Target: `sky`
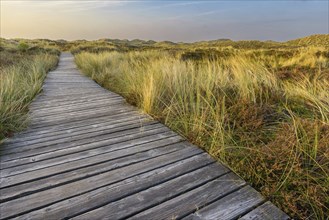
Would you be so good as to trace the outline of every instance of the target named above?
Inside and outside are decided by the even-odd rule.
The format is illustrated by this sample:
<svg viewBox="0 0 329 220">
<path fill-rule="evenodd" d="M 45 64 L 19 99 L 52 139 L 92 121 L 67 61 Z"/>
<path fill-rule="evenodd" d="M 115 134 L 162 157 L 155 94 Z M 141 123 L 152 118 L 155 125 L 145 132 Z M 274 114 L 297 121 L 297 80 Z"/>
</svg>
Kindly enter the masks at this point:
<svg viewBox="0 0 329 220">
<path fill-rule="evenodd" d="M 86 0 L 60 1 L 56 0 L 41 0 L 35 1 L 0 0 L 1 11 L 1 37 L 8 38 L 26 38 L 33 39 L 40 38 L 74 40 L 83 39 L 90 40 L 106 38 L 119 39 L 138 39 L 162 41 L 167 40 L 177 42 L 189 42 L 227 38 L 234 40 L 267 40 L 284 41 L 314 34 L 329 34 L 329 0 L 316 1 L 312 0 L 262 0 L 247 1 L 229 0 L 196 1 L 182 0 L 178 1 L 168 0 L 150 1 L 152 0 L 136 1 Z"/>
</svg>

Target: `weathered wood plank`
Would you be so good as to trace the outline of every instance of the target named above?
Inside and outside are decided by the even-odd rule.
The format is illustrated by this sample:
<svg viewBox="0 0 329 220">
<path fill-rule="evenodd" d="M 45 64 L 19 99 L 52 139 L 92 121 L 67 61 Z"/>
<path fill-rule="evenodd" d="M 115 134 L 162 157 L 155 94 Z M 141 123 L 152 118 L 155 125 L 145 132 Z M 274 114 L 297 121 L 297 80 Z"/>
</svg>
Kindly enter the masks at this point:
<svg viewBox="0 0 329 220">
<path fill-rule="evenodd" d="M 23 140 L 14 142 L 6 143 L 7 149 L 11 148 L 12 149 L 29 145 L 57 140 L 64 138 L 95 132 L 105 130 L 110 131 L 108 130 L 113 130 L 113 132 L 124 130 L 137 126 L 142 127 L 149 124 L 154 124 L 154 121 L 152 121 L 145 119 L 141 119 L 137 118 L 137 119 L 126 121 L 116 123 L 106 122 L 108 123 L 103 123 L 98 126 L 93 126 L 89 128 L 84 127 L 84 129 L 74 130 L 67 130 L 67 132 L 58 134 L 54 133 L 53 134 L 52 136 L 44 137 L 40 137 L 29 140 Z M 10 152 L 4 149 L 3 153 L 8 152 Z"/>
<path fill-rule="evenodd" d="M 205 206 L 235 191 L 244 185 L 245 185 L 245 182 L 232 173 L 229 173 L 224 179 L 220 178 L 214 180 L 195 189 L 160 204 L 137 214 L 129 218 L 132 219 L 172 219 L 181 218 L 188 215 Z"/>
<path fill-rule="evenodd" d="M 117 144 L 112 146 L 113 150 L 105 148 L 104 152 L 100 154 L 96 152 L 89 152 L 91 155 L 83 157 L 79 160 L 75 160 L 65 161 L 62 163 L 55 166 L 45 167 L 41 169 L 11 176 L 5 178 L 1 178 L 1 187 L 7 187 L 11 185 L 20 184 L 20 183 L 42 178 L 64 172 L 80 168 L 82 167 L 104 162 L 121 153 L 125 152 L 130 156 L 130 151 L 135 153 L 138 152 L 138 147 L 142 150 L 146 147 L 152 146 L 157 147 L 160 145 L 164 144 L 163 142 L 167 141 L 167 144 L 172 144 L 176 142 L 177 136 L 169 136 L 165 138 L 158 137 L 158 139 L 154 138 L 151 142 L 142 138 L 134 143 L 130 142 Z M 185 144 L 180 144 L 180 146 L 185 146 Z M 119 152 L 113 152 L 117 150 Z M 123 157 L 126 155 L 120 155 Z M 137 147 L 137 149 L 134 148 Z M 126 152 L 129 151 L 129 153 Z"/>
<path fill-rule="evenodd" d="M 168 129 L 160 126 L 159 127 L 141 132 L 135 131 L 128 133 L 125 135 L 119 135 L 115 136 L 111 135 L 102 137 L 98 139 L 93 137 L 86 140 L 78 141 L 74 143 L 66 143 L 58 145 L 54 150 L 54 146 L 47 146 L 38 150 L 31 150 L 26 152 L 22 152 L 8 155 L 5 155 L 7 161 L 22 158 L 27 158 L 33 156 L 42 155 L 40 154 L 55 152 L 61 150 L 61 151 L 72 152 L 76 150 L 81 150 L 82 151 L 86 148 L 98 148 L 103 146 L 107 146 L 114 143 L 119 143 L 140 138 L 141 137 L 151 138 L 151 136 L 156 134 L 161 135 L 164 133 L 168 132 Z M 16 173 L 15 168 L 9 170 L 1 169 L 1 176 L 2 176 L 13 175 L 13 173 Z M 22 157 L 16 157 L 19 153 Z"/>
<path fill-rule="evenodd" d="M 267 202 L 263 204 L 240 218 L 238 219 L 243 220 L 287 220 L 291 218 L 287 215 L 285 213 L 275 206 L 270 202 Z"/>
<path fill-rule="evenodd" d="M 65 163 L 65 164 L 71 161 L 80 160 L 84 158 L 88 158 L 97 155 L 102 154 L 131 146 L 132 141 L 126 138 L 125 141 L 116 141 L 116 144 L 112 139 L 112 146 L 110 140 L 106 143 L 94 143 L 87 145 L 82 146 L 80 150 L 78 147 L 71 148 L 70 150 L 62 150 L 61 152 L 55 151 L 50 152 L 50 153 L 44 156 L 50 157 L 43 160 L 35 161 L 33 162 L 34 158 L 43 158 L 44 155 L 39 155 L 32 158 L 29 158 L 32 162 L 20 165 L 2 169 L 1 172 L 1 178 L 7 178 L 11 176 L 35 170 L 39 170 L 48 167 L 56 166 L 56 165 Z M 133 143 L 139 144 L 142 143 L 151 142 L 168 137 L 175 135 L 170 132 L 164 132 L 140 138 L 136 138 Z M 54 157 L 50 154 L 59 155 L 58 157 Z"/>
<path fill-rule="evenodd" d="M 63 117 L 58 117 L 53 119 L 45 120 L 36 119 L 36 118 L 29 124 L 31 124 L 30 128 L 37 128 L 49 126 L 52 126 L 64 123 L 80 121 L 83 120 L 88 119 L 94 116 L 110 115 L 114 115 L 122 113 L 129 111 L 133 111 L 135 109 L 131 108 L 118 108 L 112 109 L 105 108 L 98 110 L 93 110 L 91 113 L 89 110 L 89 115 L 87 112 L 83 112 L 79 114 L 73 114 L 69 116 Z M 40 121 L 39 123 L 36 121 Z"/>
<path fill-rule="evenodd" d="M 70 90 L 88 88 L 102 89 L 103 88 L 96 84 L 92 84 L 86 79 L 87 80 L 82 80 L 82 78 L 76 77 L 71 79 L 67 78 L 65 80 L 67 81 L 61 81 L 57 79 L 49 79 L 45 80 L 43 85 L 43 89 L 47 89 L 49 91 L 56 90 L 58 89 L 59 91 L 66 90 Z"/>
<path fill-rule="evenodd" d="M 84 109 L 94 108 L 98 106 L 109 105 L 111 106 L 111 104 L 119 104 L 123 102 L 124 102 L 124 100 L 116 98 L 114 100 L 108 99 L 106 99 L 92 100 L 87 103 L 80 103 L 70 104 L 63 106 L 57 106 L 49 108 L 35 109 L 29 114 L 32 115 L 40 115 L 44 116 L 49 115 L 53 115 L 54 113 L 58 113 L 62 111 L 68 112 L 73 110 L 77 110 Z"/>
<path fill-rule="evenodd" d="M 87 98 L 83 99 L 81 98 L 70 101 L 63 102 L 63 101 L 57 102 L 59 101 L 49 101 L 42 103 L 41 103 L 37 106 L 31 107 L 30 105 L 29 109 L 32 110 L 31 114 L 35 112 L 41 112 L 50 110 L 53 111 L 67 107 L 73 107 L 81 105 L 88 103 L 92 104 L 93 103 L 103 102 L 106 101 L 123 100 L 122 98 L 118 97 L 112 97 L 114 98 L 108 97 L 101 97 L 97 96 L 94 98 Z"/>
<path fill-rule="evenodd" d="M 82 93 L 70 93 L 72 94 L 59 93 L 55 94 L 44 92 L 43 95 L 44 98 L 47 98 L 47 100 L 58 99 L 60 99 L 66 97 L 72 97 L 79 98 L 80 96 L 91 95 L 89 94 L 98 95 L 98 94 L 101 95 L 102 93 L 102 91 L 86 91 Z"/>
<path fill-rule="evenodd" d="M 117 119 L 109 118 L 105 117 L 97 118 L 93 120 L 83 121 L 81 123 L 74 125 L 64 127 L 64 126 L 60 129 L 56 129 L 52 127 L 52 131 L 51 129 L 50 132 L 44 132 L 48 130 L 47 129 L 43 129 L 39 131 L 35 130 L 33 132 L 25 133 L 21 133 L 12 137 L 4 142 L 4 145 L 10 146 L 10 143 L 18 143 L 24 141 L 33 140 L 48 137 L 55 135 L 65 134 L 70 133 L 101 127 L 103 125 L 105 125 L 111 123 L 114 127 L 116 123 L 117 124 L 119 125 L 125 123 L 129 121 L 133 122 L 134 121 L 148 121 L 152 120 L 151 118 L 146 115 L 133 114 L 124 117 L 120 117 Z"/>
<path fill-rule="evenodd" d="M 79 100 L 80 98 L 85 99 L 92 98 L 96 98 L 97 96 L 102 97 L 113 98 L 117 98 L 122 97 L 116 94 L 106 93 L 103 93 L 99 94 L 90 94 L 82 96 L 81 96 L 78 98 L 75 97 L 77 96 L 70 96 L 69 94 L 66 96 L 62 96 L 61 99 L 55 99 L 55 97 L 50 98 L 45 96 L 43 96 L 43 94 L 37 96 L 35 100 L 36 103 L 32 103 L 32 107 L 33 106 L 37 107 L 37 103 L 43 104 L 47 104 L 49 102 L 59 101 L 62 100 L 63 102 Z"/>
<path fill-rule="evenodd" d="M 17 143 L 12 143 L 11 146 L 13 147 L 1 151 L 1 160 L 5 161 L 9 159 L 16 156 L 11 154 L 23 153 L 18 157 L 24 156 L 24 153 L 31 154 L 32 151 L 37 151 L 41 148 L 48 147 L 51 145 L 56 145 L 64 143 L 69 143 L 89 138 L 93 138 L 93 141 L 97 141 L 99 136 L 107 135 L 107 137 L 117 137 L 122 136 L 133 133 L 140 133 L 144 131 L 161 127 L 161 124 L 154 121 L 147 121 L 143 122 L 137 121 L 137 122 L 116 127 L 107 129 L 105 128 L 96 129 L 95 131 L 92 130 L 86 133 L 82 131 L 78 131 L 76 135 L 72 136 L 69 135 L 60 139 L 56 139 L 46 140 L 39 142 L 33 140 Z"/>
<path fill-rule="evenodd" d="M 62 104 L 64 105 L 72 103 L 72 104 L 81 102 L 94 100 L 101 99 L 113 99 L 122 98 L 119 96 L 114 96 L 106 94 L 102 94 L 100 95 L 96 95 L 80 96 L 79 98 L 73 97 L 68 96 L 66 99 L 50 99 L 52 100 L 45 99 L 45 97 L 38 96 L 35 100 L 29 107 L 31 109 L 41 109 L 44 107 L 45 109 L 48 105 L 53 106 L 51 105 L 56 104 L 60 105 Z"/>
<path fill-rule="evenodd" d="M 121 103 L 125 103 L 124 102 L 123 100 L 117 100 L 119 101 L 107 102 L 108 101 L 96 103 L 92 103 L 85 105 L 78 106 L 66 107 L 60 108 L 53 111 L 49 111 L 37 112 L 30 114 L 30 118 L 38 120 L 40 119 L 43 120 L 51 119 L 55 119 L 59 118 L 58 116 L 62 117 L 66 117 L 74 115 L 77 115 L 83 112 L 89 113 L 92 110 L 98 109 L 96 110 L 105 109 L 103 108 L 110 110 L 118 109 L 119 108 Z"/>
<path fill-rule="evenodd" d="M 126 118 L 126 117 L 135 116 L 139 116 L 143 115 L 132 110 L 131 111 L 127 111 L 116 114 L 109 112 L 105 114 L 101 114 L 91 115 L 94 117 L 84 119 L 79 121 L 68 121 L 58 124 L 54 125 L 50 125 L 41 127 L 33 128 L 30 127 L 25 131 L 20 132 L 14 136 L 15 138 L 20 136 L 23 135 L 32 135 L 36 134 L 36 135 L 49 133 L 51 132 L 70 129 L 80 127 L 87 125 L 87 126 L 98 122 L 103 120 L 106 121 L 115 121 Z"/>
<path fill-rule="evenodd" d="M 56 218 L 62 218 L 69 217 L 77 213 L 90 209 L 92 207 L 96 207 L 106 202 L 116 201 L 117 200 L 148 188 L 152 186 L 175 178 L 205 166 L 209 164 L 206 160 L 202 160 L 198 163 L 193 162 L 198 156 L 194 156 L 194 157 L 154 170 L 138 175 L 132 177 L 108 186 L 100 188 L 96 190 L 70 199 L 70 202 L 67 200 L 59 202 L 58 203 L 27 214 L 22 216 L 24 218 L 28 217 L 30 219 L 40 219 L 45 218 L 49 219 Z M 64 207 L 66 207 L 66 212 L 64 213 L 60 211 Z M 89 204 L 84 203 L 88 199 Z M 185 168 L 180 170 L 179 167 Z"/>
<path fill-rule="evenodd" d="M 87 126 L 93 126 L 93 124 L 101 122 L 102 120 L 107 122 L 112 121 L 115 123 L 121 120 L 122 119 L 129 118 L 130 116 L 139 118 L 138 117 L 142 115 L 137 113 L 138 112 L 130 111 L 112 115 L 109 113 L 110 114 L 100 115 L 96 115 L 95 117 L 79 121 L 72 121 L 74 122 L 68 121 L 69 122 L 59 124 L 42 127 L 34 128 L 29 128 L 25 131 L 23 131 L 15 135 L 14 134 L 14 139 L 31 135 L 31 136 L 38 135 L 51 134 L 49 133 L 60 131 L 64 131 L 64 132 L 71 129 L 80 128 Z M 5 144 L 7 143 L 11 143 L 10 139 L 8 139 L 3 142 L 6 143 L 0 148 L 0 152 L 6 148 L 11 148 Z M 151 117 L 150 120 L 152 120 Z M 146 116 L 148 115 L 143 115 Z"/>
<path fill-rule="evenodd" d="M 136 145 L 128 149 L 119 150 L 110 154 L 98 155 L 88 159 L 84 159 L 45 169 L 40 172 L 32 172 L 7 178 L 1 183 L 1 186 L 6 187 L 1 189 L 0 198 L 1 202 L 43 190 L 96 175 L 126 166 L 151 159 L 177 151 L 182 150 L 185 146 L 182 144 L 177 144 L 180 140 L 176 137 L 171 137 L 173 138 L 164 139 L 151 143 Z"/>
<path fill-rule="evenodd" d="M 181 194 L 203 185 L 229 172 L 228 168 L 215 164 L 211 164 L 211 165 L 204 167 L 176 178 L 155 186 L 148 189 L 124 198 L 115 202 L 113 202 L 96 209 L 90 206 L 91 211 L 81 215 L 75 214 L 79 215 L 72 219 L 120 219 L 127 218 L 137 213 L 157 205 L 175 197 Z M 225 176 L 219 179 L 224 179 L 227 177 Z M 112 212 L 108 210 L 116 210 Z"/>
<path fill-rule="evenodd" d="M 120 105 L 115 105 L 115 102 L 114 104 L 110 109 L 109 106 L 100 106 L 95 108 L 91 108 L 83 110 L 67 112 L 63 111 L 60 115 L 54 116 L 54 115 L 49 117 L 47 116 L 35 116 L 31 115 L 31 118 L 35 120 L 36 122 L 40 122 L 37 124 L 41 124 L 61 121 L 61 120 L 83 117 L 88 116 L 88 113 L 90 113 L 90 111 L 97 112 L 109 112 L 107 111 L 113 112 L 118 111 L 122 111 L 122 106 Z M 34 123 L 30 123 L 33 125 L 34 125 Z"/>
<path fill-rule="evenodd" d="M 163 158 L 157 157 L 155 164 L 149 165 L 148 161 L 145 162 L 104 173 L 81 180 L 71 183 L 65 185 L 65 187 L 57 187 L 13 200 L 0 204 L 0 211 L 3 218 L 10 217 L 25 213 L 31 210 L 40 209 L 32 219 L 36 219 L 41 218 L 45 219 L 62 218 L 62 214 L 67 215 L 73 208 L 81 210 L 85 206 L 89 207 L 94 202 L 100 201 L 100 198 L 94 199 L 97 201 L 90 201 L 92 198 L 103 197 L 109 198 L 104 194 L 114 187 L 114 190 L 119 196 L 126 193 L 123 191 L 119 191 L 117 187 L 110 186 L 117 181 L 119 185 L 125 186 L 130 183 L 130 190 L 136 190 L 135 185 L 140 182 L 150 180 L 156 176 L 163 174 L 165 178 L 171 178 L 188 172 L 202 166 L 202 164 L 207 164 L 210 160 L 205 160 L 206 154 L 197 155 L 174 163 L 171 162 L 177 161 L 177 158 L 182 158 L 181 153 L 175 157 L 166 155 Z M 193 149 L 186 149 L 187 151 L 182 154 L 187 154 L 192 151 L 192 155 L 200 152 Z M 83 195 L 91 191 L 88 204 L 86 201 L 88 195 Z M 78 197 L 78 205 L 75 201 L 74 197 Z M 136 176 L 136 172 L 143 172 L 144 173 Z M 46 211 L 46 216 L 39 214 Z M 135 176 L 128 180 L 127 176 Z M 65 206 L 60 202 L 64 200 Z M 161 177 L 156 179 L 161 182 Z M 151 171 L 145 173 L 145 170 L 151 170 Z M 56 203 L 51 207 L 47 207 L 48 206 Z M 164 166 L 162 164 L 170 164 Z M 154 169 L 159 166 L 161 168 Z M 53 211 L 55 214 L 51 215 Z M 143 183 L 141 186 L 145 186 Z M 44 207 L 48 208 L 42 209 Z"/>
<path fill-rule="evenodd" d="M 238 218 L 241 215 L 247 212 L 262 203 L 265 199 L 255 190 L 251 186 L 246 186 L 241 189 L 230 194 L 219 200 L 214 202 L 207 206 L 198 210 L 197 212 L 186 217 L 184 220 L 191 220 L 191 219 L 195 220 L 218 219 L 225 219 L 229 220 Z"/>
</svg>

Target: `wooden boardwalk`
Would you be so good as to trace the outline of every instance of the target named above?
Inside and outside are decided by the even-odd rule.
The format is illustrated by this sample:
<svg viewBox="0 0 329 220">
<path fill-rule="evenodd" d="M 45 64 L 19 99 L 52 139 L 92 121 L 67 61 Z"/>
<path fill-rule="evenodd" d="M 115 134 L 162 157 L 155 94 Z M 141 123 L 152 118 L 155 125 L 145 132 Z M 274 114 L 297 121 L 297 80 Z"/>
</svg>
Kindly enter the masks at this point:
<svg viewBox="0 0 329 220">
<path fill-rule="evenodd" d="M 165 126 L 127 104 L 122 97 L 104 89 L 88 78 L 84 76 L 76 69 L 72 55 L 64 53 L 56 70 L 49 73 L 45 81 L 43 91 L 30 106 L 31 123 L 29 128 L 6 141 L 1 147 L 1 172 L 0 215 L 1 219 L 99 219 L 137 219 L 141 220 L 176 219 L 248 219 L 288 219 L 287 215 L 265 199 L 254 189 L 224 166 L 216 162 L 206 153 L 189 143 Z"/>
</svg>

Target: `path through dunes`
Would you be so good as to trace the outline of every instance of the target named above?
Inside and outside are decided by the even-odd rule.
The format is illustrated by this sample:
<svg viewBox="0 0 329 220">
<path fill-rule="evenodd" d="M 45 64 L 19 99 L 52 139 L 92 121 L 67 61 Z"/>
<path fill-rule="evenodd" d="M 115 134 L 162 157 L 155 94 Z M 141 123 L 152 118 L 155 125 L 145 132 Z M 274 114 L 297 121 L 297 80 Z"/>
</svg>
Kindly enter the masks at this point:
<svg viewBox="0 0 329 220">
<path fill-rule="evenodd" d="M 72 54 L 62 53 L 58 68 L 48 74 L 43 90 L 30 107 L 31 122 L 29 129 L 16 135 L 0 146 L 1 150 L 0 215 L 1 219 L 15 218 L 20 219 L 60 219 L 64 218 L 83 219 L 210 219 L 235 219 L 241 216 L 245 219 L 288 219 L 286 215 L 271 203 L 266 201 L 261 195 L 223 165 L 214 161 L 207 153 L 187 142 L 176 133 L 126 103 L 122 97 L 104 89 L 77 71 Z"/>
</svg>

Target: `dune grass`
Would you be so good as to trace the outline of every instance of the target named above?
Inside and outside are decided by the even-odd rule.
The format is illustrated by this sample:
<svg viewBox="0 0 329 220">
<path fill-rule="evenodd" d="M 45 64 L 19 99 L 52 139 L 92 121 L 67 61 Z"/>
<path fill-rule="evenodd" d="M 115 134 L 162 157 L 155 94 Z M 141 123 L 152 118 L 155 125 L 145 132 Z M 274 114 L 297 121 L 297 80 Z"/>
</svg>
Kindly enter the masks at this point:
<svg viewBox="0 0 329 220">
<path fill-rule="evenodd" d="M 325 49 L 321 48 L 303 48 L 294 51 L 274 50 L 232 50 L 228 56 L 220 56 L 215 59 L 182 59 L 183 54 L 174 54 L 163 51 L 152 51 L 121 53 L 116 52 L 95 54 L 87 53 L 77 54 L 75 58 L 77 64 L 82 71 L 104 87 L 121 94 L 130 102 L 164 123 L 223 162 L 273 202 L 294 218 L 324 219 L 328 216 L 329 154 L 329 58 L 321 55 Z"/>
<path fill-rule="evenodd" d="M 58 55 L 45 53 L 40 53 L 32 55 L 23 53 L 18 51 L 11 52 L 1 51 L 1 55 L 6 55 L 6 59 L 1 60 L 4 67 L 0 69 L 0 143 L 3 138 L 11 135 L 12 133 L 20 130 L 26 126 L 28 120 L 27 113 L 29 104 L 40 91 L 47 72 L 56 66 L 58 61 Z"/>
</svg>

